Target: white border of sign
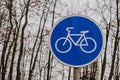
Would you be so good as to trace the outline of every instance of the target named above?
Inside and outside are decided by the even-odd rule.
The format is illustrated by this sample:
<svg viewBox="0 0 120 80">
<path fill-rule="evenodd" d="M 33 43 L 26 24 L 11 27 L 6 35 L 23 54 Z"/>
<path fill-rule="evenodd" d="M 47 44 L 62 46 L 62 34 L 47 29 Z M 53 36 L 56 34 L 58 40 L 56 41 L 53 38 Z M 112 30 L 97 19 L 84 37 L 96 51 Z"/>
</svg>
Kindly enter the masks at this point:
<svg viewBox="0 0 120 80">
<path fill-rule="evenodd" d="M 98 58 L 101 54 L 103 51 L 104 46 L 105 48 L 105 44 L 106 40 L 105 42 L 105 37 L 103 33 L 103 32 L 99 26 L 96 21 L 87 16 L 83 15 L 68 15 L 70 16 L 65 16 L 58 20 L 54 25 L 51 31 L 50 30 L 49 43 L 49 47 L 52 54 L 57 60 L 59 62 L 63 64 L 64 65 L 65 65 L 69 67 L 83 67 L 88 65 L 92 63 L 97 59 L 98 59 Z M 103 45 L 101 50 L 99 54 L 95 59 L 88 63 L 83 65 L 77 65 L 79 66 L 73 65 L 71 65 L 63 62 L 58 58 L 57 57 L 54 53 L 51 47 L 51 42 L 50 44 L 51 40 L 51 36 L 54 29 L 56 25 L 62 21 L 63 20 L 70 17 L 75 17 L 73 16 L 83 17 L 88 19 L 95 23 L 98 27 L 102 34 L 103 40 Z"/>
</svg>

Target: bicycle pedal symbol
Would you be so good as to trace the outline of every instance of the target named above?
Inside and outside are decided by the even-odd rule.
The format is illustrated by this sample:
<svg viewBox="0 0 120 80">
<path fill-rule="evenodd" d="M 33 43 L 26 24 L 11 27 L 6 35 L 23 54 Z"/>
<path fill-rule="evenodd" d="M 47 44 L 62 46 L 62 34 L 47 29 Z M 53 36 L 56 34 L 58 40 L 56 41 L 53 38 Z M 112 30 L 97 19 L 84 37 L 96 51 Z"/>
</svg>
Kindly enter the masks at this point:
<svg viewBox="0 0 120 80">
<path fill-rule="evenodd" d="M 66 30 L 68 32 L 66 37 L 61 37 L 56 40 L 55 45 L 56 50 L 61 53 L 65 53 L 69 52 L 72 48 L 72 42 L 75 46 L 79 46 L 81 50 L 85 53 L 91 53 L 95 51 L 97 46 L 96 41 L 94 39 L 90 37 L 86 37 L 86 35 L 84 34 L 89 33 L 89 30 L 84 31 L 80 31 L 80 34 L 73 34 L 69 33 L 72 31 L 70 30 L 75 28 L 71 27 L 67 27 Z M 73 37 L 71 36 L 78 37 L 80 38 L 76 41 L 73 40 L 75 39 L 71 38 Z M 93 45 L 93 47 L 88 50 L 86 50 L 86 47 L 91 47 L 91 45 Z M 62 43 L 62 48 L 64 49 L 62 49 L 59 47 L 59 43 Z M 91 44 L 88 43 L 91 42 L 93 43 Z M 66 47 L 67 45 L 67 47 L 68 48 L 63 48 Z M 68 47 L 67 44 L 68 45 L 69 45 Z"/>
</svg>

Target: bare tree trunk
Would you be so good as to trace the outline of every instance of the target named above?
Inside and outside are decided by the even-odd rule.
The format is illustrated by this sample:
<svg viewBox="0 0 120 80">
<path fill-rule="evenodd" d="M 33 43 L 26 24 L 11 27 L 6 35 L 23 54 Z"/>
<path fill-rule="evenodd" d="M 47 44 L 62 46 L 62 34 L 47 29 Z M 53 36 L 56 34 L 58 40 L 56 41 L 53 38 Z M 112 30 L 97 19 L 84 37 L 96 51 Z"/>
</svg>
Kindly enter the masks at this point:
<svg viewBox="0 0 120 80">
<path fill-rule="evenodd" d="M 111 80 L 113 75 L 114 69 L 115 59 L 117 51 L 118 44 L 118 40 L 119 28 L 120 27 L 119 22 L 120 24 L 119 19 L 119 8 L 118 3 L 119 5 L 118 1 L 120 0 L 116 0 L 116 15 L 117 19 L 116 17 L 117 21 L 116 19 L 117 23 L 117 26 L 116 24 L 117 29 L 115 39 L 114 45 L 114 49 L 112 59 L 111 68 L 109 76 L 109 80 Z"/>
<path fill-rule="evenodd" d="M 40 32 L 38 32 L 36 40 L 34 46 L 36 45 L 37 39 L 40 35 L 40 40 L 37 50 L 34 61 L 33 58 L 33 54 L 32 57 L 32 59 L 30 65 L 29 74 L 28 80 L 31 80 L 32 78 L 32 74 L 34 70 L 37 59 L 38 54 L 43 40 L 43 33 L 45 28 L 45 24 L 47 20 L 49 11 L 49 8 L 48 11 L 45 15 L 44 13 L 44 9 L 43 12 L 43 16 L 41 17 L 45 18 L 43 20 L 44 22 L 42 26 L 43 26 L 43 27 L 40 34 L 38 33 Z M 40 22 L 39 30 L 37 31 L 40 31 L 41 21 Z M 32 61 L 33 60 L 33 64 L 32 66 Z M 47 1 L 46 4 L 44 5 L 47 5 Z M 45 7 L 46 9 L 46 6 Z M 42 18 L 41 19 L 42 21 Z M 34 52 L 33 51 L 33 53 L 34 53 Z"/>
<path fill-rule="evenodd" d="M 105 26 L 107 26 L 106 31 L 106 39 L 105 48 L 103 61 L 102 66 L 101 75 L 100 79 L 101 77 L 101 80 L 103 80 L 104 75 L 106 67 L 106 60 L 107 56 L 106 52 L 107 54 L 108 42 L 109 36 L 111 25 L 111 21 L 112 17 L 111 16 L 112 15 L 111 8 L 112 10 L 111 4 L 111 0 L 110 1 L 110 5 L 109 6 L 110 8 L 109 13 L 110 11 L 110 17 L 109 15 L 110 19 L 109 23 Z M 105 20 L 108 20 L 104 18 L 106 17 L 103 17 L 105 22 L 108 22 Z M 106 3 L 105 5 L 107 6 Z M 105 4 L 105 1 L 104 2 Z"/>
<path fill-rule="evenodd" d="M 61 69 L 62 73 L 62 80 L 64 80 L 65 74 L 64 64 L 63 66 L 62 64 L 62 71 Z"/>
<path fill-rule="evenodd" d="M 68 80 L 70 80 L 71 74 L 71 67 L 69 67 L 69 69 Z"/>
<path fill-rule="evenodd" d="M 50 76 L 51 64 L 51 51 L 49 51 L 48 63 L 47 72 L 47 79 L 45 80 L 50 80 Z"/>
<path fill-rule="evenodd" d="M 120 57 L 119 52 L 120 47 L 119 44 L 120 46 L 120 42 L 118 45 L 117 54 L 117 58 L 115 68 L 116 66 L 115 71 L 115 80 L 119 80 L 120 75 L 119 77 L 119 72 L 120 64 L 119 66 L 120 61 Z M 120 41 L 120 37 L 118 41 L 119 43 Z"/>
<path fill-rule="evenodd" d="M 45 29 L 42 29 L 42 32 L 41 31 L 41 30 L 42 21 L 45 15 L 45 10 L 47 6 L 46 7 L 47 3 L 47 1 L 44 6 L 44 7 L 41 18 L 40 19 L 38 33 L 37 31 L 37 36 L 35 40 L 35 42 L 33 46 L 31 58 L 29 70 L 29 75 L 28 80 L 31 80 L 32 75 L 31 77 L 33 71 L 30 70 L 32 70 L 33 62 L 34 64 L 33 60 L 34 62 L 34 57 L 33 59 L 34 56 L 36 45 L 38 41 L 39 35 L 40 37 L 41 36 L 41 38 L 39 39 L 41 39 L 39 45 L 41 45 L 42 38 L 41 40 L 42 37 L 42 36 L 43 33 L 42 34 L 43 31 Z M 46 21 L 44 21 L 44 24 L 45 24 Z M 40 34 L 40 31 L 41 33 L 41 35 Z M 40 48 L 40 47 L 39 46 L 39 48 Z M 43 26 L 44 26 L 44 25 L 43 25 Z"/>
<path fill-rule="evenodd" d="M 51 60 L 52 54 L 51 56 L 51 51 L 49 51 L 48 63 L 47 76 L 47 80 L 50 80 L 50 77 L 51 73 L 50 75 L 51 68 L 51 64 L 50 66 L 51 62 Z M 52 21 L 52 25 L 51 25 L 53 28 L 55 15 L 55 10 L 57 2 L 57 0 L 55 0 L 54 6 L 53 9 Z"/>
<path fill-rule="evenodd" d="M 7 48 L 10 38 L 11 33 L 13 28 L 12 19 L 12 7 L 13 1 L 11 0 L 7 3 L 10 3 L 6 6 L 10 6 L 8 7 L 9 13 L 10 25 L 11 25 L 10 30 L 6 39 L 4 42 L 2 53 L 1 64 L 2 74 L 2 78 L 0 79 L 4 80 L 5 78 L 5 69 L 6 71 L 5 67 L 5 63 L 4 65 L 5 59 L 4 61 L 5 57 L 5 56 Z"/>
<path fill-rule="evenodd" d="M 91 68 L 90 76 L 90 80 L 96 80 L 97 71 L 98 65 L 97 67 L 98 61 L 94 61 L 96 62 L 92 63 Z"/>
<path fill-rule="evenodd" d="M 6 56 L 6 58 L 5 62 L 6 60 L 5 65 L 5 70 L 7 70 L 7 66 L 9 58 L 11 52 L 10 52 L 12 48 L 13 44 L 14 46 L 15 41 L 14 39 L 9 47 L 8 52 Z M 6 76 L 6 71 L 5 74 Z"/>
<path fill-rule="evenodd" d="M 17 73 L 16 80 L 20 80 L 21 78 L 20 79 L 21 74 L 20 69 L 20 64 L 23 52 L 24 46 L 24 32 L 28 22 L 28 14 L 30 2 L 30 0 L 28 0 L 26 6 L 25 19 L 25 20 L 24 24 L 22 28 L 21 39 L 20 48 L 18 60 L 17 67 Z"/>
<path fill-rule="evenodd" d="M 16 27 L 14 31 L 14 41 L 15 41 L 13 49 L 12 60 L 10 65 L 10 69 L 8 79 L 11 80 L 12 80 L 13 67 L 13 64 L 16 51 L 17 46 L 18 36 L 16 36 L 20 33 L 19 32 L 20 27 L 17 29 L 17 24 L 16 23 Z M 16 28 L 17 30 L 17 31 L 16 33 Z"/>
<path fill-rule="evenodd" d="M 106 40 L 105 49 L 103 61 L 102 65 L 101 76 L 101 80 L 103 80 L 103 76 L 105 72 L 106 64 L 106 55 L 107 49 L 108 45 L 107 47 L 108 43 L 109 33 L 110 28 L 109 30 L 110 26 L 109 25 L 109 28 L 106 29 Z"/>
<path fill-rule="evenodd" d="M 83 74 L 82 79 L 84 80 L 88 79 L 87 72 L 88 74 L 87 70 L 88 72 L 88 66 L 84 66 L 86 67 L 83 67 Z"/>
</svg>

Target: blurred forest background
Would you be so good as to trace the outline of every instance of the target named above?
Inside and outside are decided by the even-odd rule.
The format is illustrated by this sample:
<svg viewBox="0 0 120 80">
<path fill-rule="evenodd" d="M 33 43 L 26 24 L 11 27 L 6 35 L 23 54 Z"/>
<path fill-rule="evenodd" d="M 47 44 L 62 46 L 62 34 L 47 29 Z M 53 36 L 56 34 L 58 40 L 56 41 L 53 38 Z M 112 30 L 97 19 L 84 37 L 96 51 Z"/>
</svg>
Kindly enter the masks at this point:
<svg viewBox="0 0 120 80">
<path fill-rule="evenodd" d="M 54 58 L 49 48 L 49 38 L 50 32 L 54 24 L 60 19 L 65 16 L 72 15 L 72 14 L 85 15 L 91 18 L 97 22 L 104 33 L 105 37 L 105 45 L 101 55 L 100 56 L 96 61 L 89 65 L 84 67 L 79 68 L 80 75 L 79 76 L 80 80 L 120 80 L 120 0 L 0 0 L 0 80 L 73 80 L 73 68 L 69 67 L 66 66 L 60 63 L 55 59 Z"/>
</svg>

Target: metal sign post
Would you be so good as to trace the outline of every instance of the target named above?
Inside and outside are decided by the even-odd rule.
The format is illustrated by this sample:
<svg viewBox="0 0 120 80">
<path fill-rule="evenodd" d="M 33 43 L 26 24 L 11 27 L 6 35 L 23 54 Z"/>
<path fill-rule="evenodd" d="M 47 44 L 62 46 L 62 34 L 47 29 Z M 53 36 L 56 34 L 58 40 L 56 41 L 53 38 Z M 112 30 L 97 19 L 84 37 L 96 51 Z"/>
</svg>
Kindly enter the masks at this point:
<svg viewBox="0 0 120 80">
<path fill-rule="evenodd" d="M 79 80 L 80 78 L 80 68 L 79 67 L 75 67 L 74 69 L 73 76 L 73 80 Z"/>
</svg>

